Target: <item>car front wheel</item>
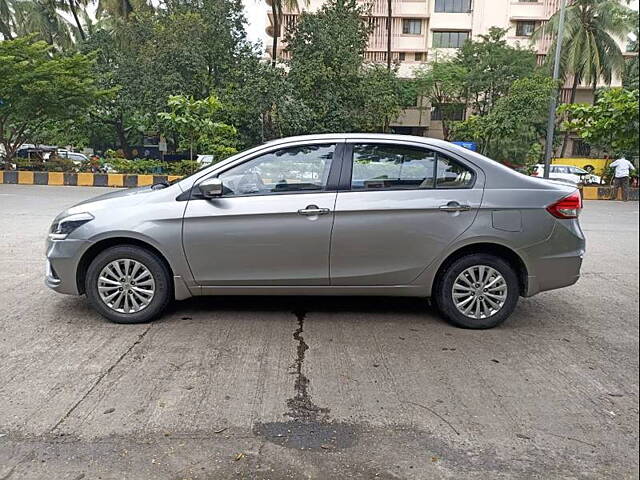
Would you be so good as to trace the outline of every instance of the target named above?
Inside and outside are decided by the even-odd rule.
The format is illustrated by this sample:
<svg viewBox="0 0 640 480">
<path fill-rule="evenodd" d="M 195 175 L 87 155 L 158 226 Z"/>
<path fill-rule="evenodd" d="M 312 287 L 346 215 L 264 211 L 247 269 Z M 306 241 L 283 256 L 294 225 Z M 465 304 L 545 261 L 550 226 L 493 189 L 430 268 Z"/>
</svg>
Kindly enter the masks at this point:
<svg viewBox="0 0 640 480">
<path fill-rule="evenodd" d="M 496 256 L 488 254 L 472 254 L 460 258 L 454 261 L 445 272 L 435 288 L 435 299 L 440 312 L 452 323 L 463 328 L 482 329 L 491 328 L 500 324 L 506 320 L 514 310 L 517 304 L 519 296 L 519 285 L 517 275 L 509 263 Z"/>
<path fill-rule="evenodd" d="M 89 265 L 85 281 L 85 291 L 90 304 L 102 315 L 115 323 L 141 323 L 155 319 L 164 311 L 171 299 L 171 278 L 167 267 L 157 255 L 143 248 L 129 245 L 110 247 L 99 254 Z"/>
</svg>

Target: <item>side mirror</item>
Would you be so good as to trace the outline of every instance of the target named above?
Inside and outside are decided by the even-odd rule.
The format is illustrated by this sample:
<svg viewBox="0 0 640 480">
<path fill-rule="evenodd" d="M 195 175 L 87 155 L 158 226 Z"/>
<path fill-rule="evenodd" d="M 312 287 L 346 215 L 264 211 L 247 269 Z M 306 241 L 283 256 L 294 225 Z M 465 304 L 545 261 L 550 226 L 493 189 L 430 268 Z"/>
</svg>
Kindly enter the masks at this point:
<svg viewBox="0 0 640 480">
<path fill-rule="evenodd" d="M 200 183 L 198 186 L 200 193 L 206 198 L 212 198 L 221 196 L 223 193 L 223 184 L 221 179 L 217 178 L 210 178 Z"/>
</svg>

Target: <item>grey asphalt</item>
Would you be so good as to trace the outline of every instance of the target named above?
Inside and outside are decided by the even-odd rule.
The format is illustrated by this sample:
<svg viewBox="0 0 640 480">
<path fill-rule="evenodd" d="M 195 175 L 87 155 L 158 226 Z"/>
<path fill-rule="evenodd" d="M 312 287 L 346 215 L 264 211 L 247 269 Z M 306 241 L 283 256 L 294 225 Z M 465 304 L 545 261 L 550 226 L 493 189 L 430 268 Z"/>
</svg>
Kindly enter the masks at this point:
<svg viewBox="0 0 640 480">
<path fill-rule="evenodd" d="M 589 243 L 581 280 L 573 287 L 522 300 L 512 318 L 500 328 L 486 331 L 465 331 L 445 324 L 424 301 L 411 299 L 361 298 L 205 298 L 176 303 L 165 317 L 153 324 L 128 326 L 108 323 L 89 308 L 84 298 L 58 295 L 44 287 L 44 238 L 52 218 L 65 207 L 106 190 L 98 188 L 0 185 L 0 479 L 147 479 L 306 478 L 411 479 L 466 478 L 638 478 L 638 203 L 587 202 L 581 219 Z"/>
</svg>

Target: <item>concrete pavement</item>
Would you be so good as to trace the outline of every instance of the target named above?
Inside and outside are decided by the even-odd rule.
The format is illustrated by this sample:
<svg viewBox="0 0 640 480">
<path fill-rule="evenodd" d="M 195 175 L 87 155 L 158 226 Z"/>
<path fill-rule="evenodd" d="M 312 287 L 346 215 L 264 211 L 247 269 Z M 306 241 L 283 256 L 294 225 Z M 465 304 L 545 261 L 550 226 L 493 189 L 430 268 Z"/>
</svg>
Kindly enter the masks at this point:
<svg viewBox="0 0 640 480">
<path fill-rule="evenodd" d="M 200 298 L 176 303 L 162 320 L 146 325 L 111 325 L 90 309 L 83 297 L 60 296 L 44 287 L 44 238 L 52 217 L 69 205 L 107 190 L 98 188 L 0 185 L 0 286 L 0 479 L 69 479 L 368 478 L 638 478 L 638 203 L 587 202 L 581 221 L 589 243 L 581 280 L 570 288 L 522 300 L 511 320 L 490 331 L 466 331 L 449 326 L 421 300 L 376 298 Z"/>
</svg>

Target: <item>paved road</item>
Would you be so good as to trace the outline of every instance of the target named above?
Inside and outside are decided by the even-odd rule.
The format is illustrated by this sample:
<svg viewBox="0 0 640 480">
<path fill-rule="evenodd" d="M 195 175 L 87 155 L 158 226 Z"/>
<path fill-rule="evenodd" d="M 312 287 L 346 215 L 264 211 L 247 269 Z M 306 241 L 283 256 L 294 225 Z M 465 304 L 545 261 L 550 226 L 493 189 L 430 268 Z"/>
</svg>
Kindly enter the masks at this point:
<svg viewBox="0 0 640 480">
<path fill-rule="evenodd" d="M 522 300 L 510 322 L 491 331 L 464 331 L 447 325 L 421 300 L 372 298 L 262 298 L 192 299 L 179 303 L 161 320 L 150 325 L 110 325 L 88 308 L 85 299 L 58 295 L 43 287 L 43 239 L 52 217 L 66 206 L 102 192 L 99 188 L 49 187 L 0 185 L 0 285 L 0 479 L 93 479 L 346 478 L 595 478 L 638 478 L 638 203 L 587 202 L 582 221 L 588 238 L 588 253 L 580 282 L 571 288 Z"/>
</svg>

